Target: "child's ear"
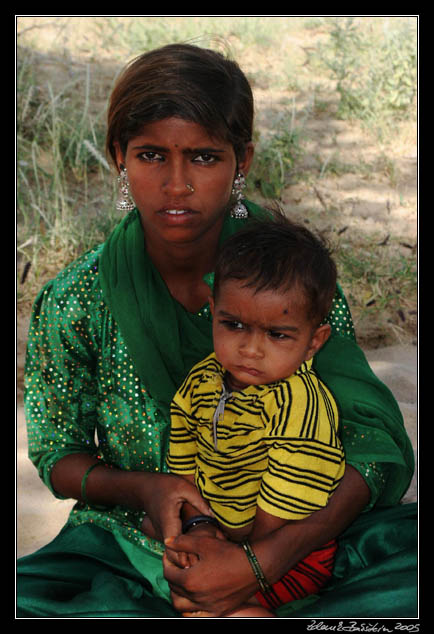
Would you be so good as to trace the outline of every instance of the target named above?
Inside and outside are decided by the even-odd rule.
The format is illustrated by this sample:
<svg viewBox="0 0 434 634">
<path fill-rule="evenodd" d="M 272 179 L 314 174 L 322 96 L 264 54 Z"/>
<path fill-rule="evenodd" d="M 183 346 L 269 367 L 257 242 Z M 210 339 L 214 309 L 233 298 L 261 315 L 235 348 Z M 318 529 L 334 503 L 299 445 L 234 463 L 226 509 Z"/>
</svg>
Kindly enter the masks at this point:
<svg viewBox="0 0 434 634">
<path fill-rule="evenodd" d="M 321 348 L 325 344 L 329 337 L 331 333 L 331 328 L 329 324 L 322 324 L 314 331 L 309 347 L 306 354 L 305 361 L 310 360 Z"/>
<path fill-rule="evenodd" d="M 211 314 L 214 316 L 214 299 L 211 295 L 208 299 L 210 307 Z"/>
</svg>

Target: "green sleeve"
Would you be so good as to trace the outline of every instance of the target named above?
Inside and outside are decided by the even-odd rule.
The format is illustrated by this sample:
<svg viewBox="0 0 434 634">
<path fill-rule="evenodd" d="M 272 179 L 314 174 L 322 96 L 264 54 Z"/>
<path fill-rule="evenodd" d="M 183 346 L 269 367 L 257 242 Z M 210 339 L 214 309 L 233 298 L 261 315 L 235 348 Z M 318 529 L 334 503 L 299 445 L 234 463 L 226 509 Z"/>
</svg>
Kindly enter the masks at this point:
<svg viewBox="0 0 434 634">
<path fill-rule="evenodd" d="M 50 479 L 51 470 L 58 459 L 72 453 L 86 453 L 95 454 L 97 450 L 94 439 L 96 422 L 96 395 L 95 362 L 98 345 L 94 337 L 89 309 L 91 292 L 82 276 L 78 285 L 73 281 L 77 278 L 70 269 L 45 286 L 38 295 L 33 308 L 28 337 L 25 374 L 25 393 L 24 402 L 27 425 L 29 457 L 36 467 L 42 480 L 57 497 L 61 497 L 52 490 Z"/>
</svg>

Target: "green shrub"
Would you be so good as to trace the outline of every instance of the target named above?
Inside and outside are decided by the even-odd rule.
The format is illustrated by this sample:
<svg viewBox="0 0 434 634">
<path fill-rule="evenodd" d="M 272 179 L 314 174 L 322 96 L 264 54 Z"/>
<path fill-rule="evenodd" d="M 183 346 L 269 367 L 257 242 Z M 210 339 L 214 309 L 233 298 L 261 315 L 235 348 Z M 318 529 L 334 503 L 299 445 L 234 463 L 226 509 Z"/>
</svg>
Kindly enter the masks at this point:
<svg viewBox="0 0 434 634">
<path fill-rule="evenodd" d="M 411 113 L 417 90 L 417 36 L 415 26 L 406 18 L 402 18 L 400 22 L 394 22 L 392 26 L 384 22 L 382 31 L 374 30 L 371 24 L 368 29 L 361 17 L 357 23 L 353 17 L 345 18 L 335 18 L 325 23 L 329 38 L 317 47 L 313 58 L 329 71 L 330 77 L 335 80 L 340 99 L 338 114 L 341 118 L 356 118 L 367 121 L 385 117 L 392 118 L 403 118 Z"/>
</svg>

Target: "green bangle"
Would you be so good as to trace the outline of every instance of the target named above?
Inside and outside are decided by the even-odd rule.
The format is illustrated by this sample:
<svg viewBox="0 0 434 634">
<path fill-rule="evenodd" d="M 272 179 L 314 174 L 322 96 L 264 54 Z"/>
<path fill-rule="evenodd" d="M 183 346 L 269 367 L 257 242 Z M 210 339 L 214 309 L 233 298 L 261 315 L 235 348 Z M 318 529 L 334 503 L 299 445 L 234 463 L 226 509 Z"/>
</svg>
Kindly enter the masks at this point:
<svg viewBox="0 0 434 634">
<path fill-rule="evenodd" d="M 93 470 L 95 468 L 101 466 L 105 466 L 103 462 L 99 461 L 97 462 L 92 464 L 86 471 L 82 479 L 81 484 L 81 498 L 84 503 L 88 505 L 93 506 L 88 500 L 86 494 L 86 488 L 87 480 L 90 474 Z M 102 507 L 100 508 L 104 508 L 106 507 Z"/>
<path fill-rule="evenodd" d="M 272 589 L 265 577 L 265 576 L 254 553 L 248 540 L 244 540 L 241 545 L 245 552 L 259 585 L 260 589 L 264 594 L 268 594 Z"/>
</svg>

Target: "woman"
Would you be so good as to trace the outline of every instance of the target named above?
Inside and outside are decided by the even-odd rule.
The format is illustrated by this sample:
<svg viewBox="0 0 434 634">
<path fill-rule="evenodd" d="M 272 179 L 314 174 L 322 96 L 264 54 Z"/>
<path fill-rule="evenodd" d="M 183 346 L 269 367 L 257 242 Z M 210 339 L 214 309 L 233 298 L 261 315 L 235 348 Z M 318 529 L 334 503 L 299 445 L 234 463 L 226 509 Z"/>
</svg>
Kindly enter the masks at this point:
<svg viewBox="0 0 434 634">
<path fill-rule="evenodd" d="M 266 212 L 242 199 L 242 186 L 252 161 L 253 100 L 249 84 L 237 65 L 216 53 L 188 45 L 172 45 L 143 55 L 126 68 L 112 94 L 108 116 L 107 149 L 119 173 L 120 198 L 117 207 L 130 211 L 104 244 L 84 255 L 43 288 L 35 303 L 29 335 L 26 378 L 26 410 L 30 455 L 41 476 L 56 496 L 78 499 L 64 530 L 50 545 L 18 562 L 18 615 L 23 616 L 175 617 L 184 612 L 223 614 L 239 606 L 258 589 L 257 581 L 245 553 L 235 544 L 193 535 L 194 529 L 181 536 L 180 508 L 187 501 L 201 514 L 210 513 L 193 486 L 167 472 L 165 465 L 171 398 L 191 367 L 211 351 L 211 320 L 207 302 L 209 291 L 203 277 L 212 272 L 219 244 L 252 217 Z M 401 530 L 414 527 L 414 507 L 379 508 L 397 505 L 411 480 L 413 454 L 396 403 L 390 393 L 373 375 L 355 341 L 346 301 L 339 288 L 329 320 L 334 334 L 317 358 L 317 369 L 334 392 L 341 407 L 347 464 L 345 477 L 326 508 L 307 519 L 286 526 L 252 546 L 269 584 L 275 582 L 304 556 L 344 531 L 332 586 L 311 608 L 302 604 L 280 609 L 279 614 L 312 615 L 321 604 L 321 616 L 367 616 L 415 616 L 414 594 L 398 590 L 392 602 L 372 600 L 383 574 L 393 574 L 387 564 L 394 557 L 394 577 L 409 589 L 415 571 L 413 551 L 403 551 L 401 540 L 389 538 L 399 521 Z M 198 553 L 199 563 L 187 570 L 176 567 L 176 549 Z M 170 538 L 170 548 L 165 553 L 163 541 Z"/>
</svg>

